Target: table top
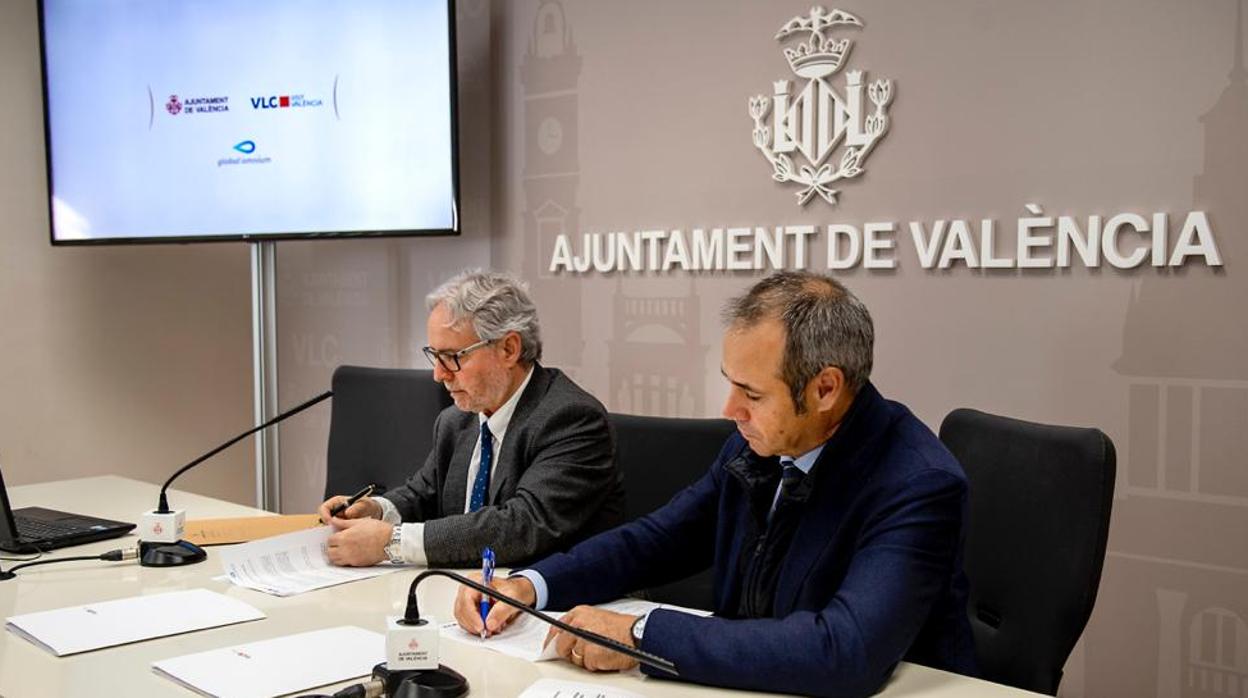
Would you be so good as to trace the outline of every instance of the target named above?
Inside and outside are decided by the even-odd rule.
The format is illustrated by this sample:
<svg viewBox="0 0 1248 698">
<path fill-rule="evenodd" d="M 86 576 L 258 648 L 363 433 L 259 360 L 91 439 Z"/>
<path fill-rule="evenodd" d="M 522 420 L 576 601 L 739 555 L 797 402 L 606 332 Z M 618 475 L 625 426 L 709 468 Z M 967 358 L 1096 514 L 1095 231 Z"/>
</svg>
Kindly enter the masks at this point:
<svg viewBox="0 0 1248 698">
<path fill-rule="evenodd" d="M 16 579 L 0 582 L 0 617 L 140 595 L 203 587 L 246 602 L 267 614 L 263 620 L 168 637 L 59 658 L 10 632 L 0 633 L 0 696 L 53 696 L 115 694 L 188 697 L 196 694 L 151 671 L 151 663 L 176 656 L 340 625 L 354 625 L 384 634 L 386 615 L 402 615 L 408 586 L 420 569 L 405 570 L 282 599 L 235 586 L 226 581 L 213 547 L 206 562 L 181 568 L 143 568 L 135 562 L 86 561 L 34 567 L 19 571 Z M 471 696 L 515 696 L 541 677 L 610 685 L 648 696 L 748 695 L 740 692 L 647 678 L 636 672 L 593 675 L 563 661 L 532 663 L 480 648 L 449 642 L 441 644 L 442 663 L 462 673 L 469 681 Z M 159 486 L 115 476 L 106 476 L 14 487 L 8 490 L 13 507 L 40 506 L 132 522 L 155 505 Z M 881 695 L 938 698 L 1037 695 L 1031 693 L 903 662 Z M 171 489 L 170 506 L 186 510 L 188 519 L 260 515 L 260 510 Z M 449 620 L 456 584 L 436 576 L 421 583 L 418 593 L 422 610 Z M 47 558 L 94 554 L 138 544 L 134 535 L 53 551 Z M 3 562 L 4 570 L 17 563 Z"/>
</svg>

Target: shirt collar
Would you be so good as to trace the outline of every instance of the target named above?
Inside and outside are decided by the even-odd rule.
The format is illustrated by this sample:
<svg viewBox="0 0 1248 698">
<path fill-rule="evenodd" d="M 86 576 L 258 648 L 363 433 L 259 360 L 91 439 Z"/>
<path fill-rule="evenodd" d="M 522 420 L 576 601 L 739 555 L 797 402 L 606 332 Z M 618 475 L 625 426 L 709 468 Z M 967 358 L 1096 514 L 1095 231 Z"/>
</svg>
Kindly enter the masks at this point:
<svg viewBox="0 0 1248 698">
<path fill-rule="evenodd" d="M 495 440 L 501 440 L 514 414 L 519 401 L 534 373 L 534 367 L 531 366 L 523 381 L 502 406 L 487 418 L 483 413 L 478 413 L 479 422 L 487 424 Z"/>
<path fill-rule="evenodd" d="M 825 441 L 814 448 L 796 457 L 784 456 L 781 457 L 782 461 L 792 461 L 795 466 L 805 474 L 809 474 L 819 457 L 827 442 Z"/>
</svg>

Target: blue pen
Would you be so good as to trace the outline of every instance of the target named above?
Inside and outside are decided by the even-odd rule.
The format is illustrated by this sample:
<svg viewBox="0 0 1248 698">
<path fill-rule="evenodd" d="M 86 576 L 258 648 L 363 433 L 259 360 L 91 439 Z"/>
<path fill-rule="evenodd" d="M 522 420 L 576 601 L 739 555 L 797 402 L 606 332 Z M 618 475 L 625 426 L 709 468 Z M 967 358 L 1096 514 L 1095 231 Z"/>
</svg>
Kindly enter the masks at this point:
<svg viewBox="0 0 1248 698">
<path fill-rule="evenodd" d="M 482 569 L 483 583 L 488 586 L 491 585 L 494 573 L 495 563 L 495 556 L 492 548 L 486 547 L 482 553 Z M 483 627 L 481 633 L 481 638 L 485 639 L 487 635 L 485 625 L 491 606 L 491 600 L 487 597 L 483 596 L 480 602 L 480 611 Z"/>
</svg>

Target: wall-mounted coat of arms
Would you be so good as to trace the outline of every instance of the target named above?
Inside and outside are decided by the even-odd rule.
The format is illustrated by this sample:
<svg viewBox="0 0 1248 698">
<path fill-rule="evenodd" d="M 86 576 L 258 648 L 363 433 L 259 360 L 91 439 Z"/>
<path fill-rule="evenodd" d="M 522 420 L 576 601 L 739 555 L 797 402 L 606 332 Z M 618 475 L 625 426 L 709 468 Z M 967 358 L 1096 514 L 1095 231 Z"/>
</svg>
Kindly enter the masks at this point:
<svg viewBox="0 0 1248 698">
<path fill-rule="evenodd" d="M 773 167 L 773 179 L 781 183 L 793 182 L 803 186 L 797 194 L 799 205 L 805 206 L 816 194 L 834 206 L 839 192 L 830 185 L 862 175 L 867 157 L 889 128 L 887 109 L 893 97 L 893 81 L 881 79 L 867 85 L 863 71 L 846 71 L 842 94 L 832 82 L 851 50 L 852 40 L 830 36 L 836 28 L 865 26 L 858 17 L 836 8 L 829 12 L 816 5 L 807 16 L 794 17 L 782 26 L 774 38 L 783 43 L 795 36 L 808 35 L 808 39 L 782 51 L 798 81 L 776 80 L 773 97 L 758 95 L 749 99 L 749 112 L 754 122 L 753 143 Z M 802 164 L 793 162 L 798 153 L 806 162 Z M 864 91 L 874 110 L 864 102 Z"/>
</svg>

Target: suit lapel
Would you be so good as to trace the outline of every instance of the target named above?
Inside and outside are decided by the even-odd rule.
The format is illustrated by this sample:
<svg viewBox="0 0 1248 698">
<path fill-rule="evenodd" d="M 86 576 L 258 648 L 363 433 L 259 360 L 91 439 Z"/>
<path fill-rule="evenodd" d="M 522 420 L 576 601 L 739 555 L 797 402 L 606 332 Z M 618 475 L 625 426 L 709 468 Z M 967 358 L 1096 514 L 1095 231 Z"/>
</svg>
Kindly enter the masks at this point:
<svg viewBox="0 0 1248 698">
<path fill-rule="evenodd" d="M 881 444 L 879 436 L 886 429 L 889 418 L 885 401 L 869 382 L 860 393 L 842 427 L 829 441 L 809 476 L 815 478 L 802 520 L 795 532 L 777 580 L 773 611 L 777 617 L 791 613 L 796 603 L 798 595 L 812 568 L 828 546 L 834 543 L 838 529 L 853 501 L 853 494 L 859 491 L 858 481 L 867 474 Z"/>
<path fill-rule="evenodd" d="M 776 617 L 782 617 L 792 612 L 800 590 L 816 561 L 833 542 L 848 502 L 836 495 L 845 488 L 838 481 L 845 480 L 835 471 L 836 463 L 825 463 L 822 453 L 817 468 L 826 465 L 833 471 L 820 474 L 827 477 L 828 482 L 818 482 L 806 504 L 806 511 L 794 535 L 780 570 L 775 591 L 773 611 Z"/>
<path fill-rule="evenodd" d="M 548 390 L 555 370 L 542 368 L 539 364 L 534 364 L 533 374 L 519 400 L 508 424 L 501 447 L 496 452 L 489 484 L 488 503 L 497 502 L 504 484 L 518 478 L 519 465 L 522 461 L 522 446 L 526 440 L 523 436 L 527 421 Z"/>
<path fill-rule="evenodd" d="M 455 436 L 455 446 L 450 459 L 443 491 L 442 515 L 464 514 L 468 487 L 467 476 L 472 454 L 479 436 L 479 418 L 472 413 L 465 422 L 461 432 Z"/>
</svg>

